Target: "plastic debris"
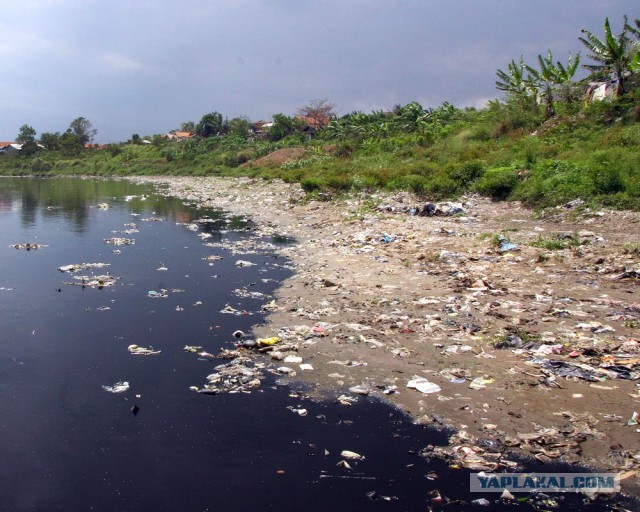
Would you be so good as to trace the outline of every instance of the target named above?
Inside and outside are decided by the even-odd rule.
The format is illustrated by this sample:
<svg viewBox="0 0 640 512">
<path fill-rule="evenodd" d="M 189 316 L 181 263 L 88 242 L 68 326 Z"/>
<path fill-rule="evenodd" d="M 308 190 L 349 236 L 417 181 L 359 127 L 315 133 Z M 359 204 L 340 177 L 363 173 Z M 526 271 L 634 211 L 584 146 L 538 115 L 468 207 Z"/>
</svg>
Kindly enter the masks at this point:
<svg viewBox="0 0 640 512">
<path fill-rule="evenodd" d="M 373 501 L 395 501 L 399 499 L 397 496 L 392 496 L 382 495 L 380 494 L 376 491 L 370 491 L 365 494 L 367 498 Z"/>
<path fill-rule="evenodd" d="M 103 385 L 102 388 L 106 391 L 112 393 L 121 393 L 126 391 L 129 390 L 129 382 L 125 381 L 120 381 L 111 386 Z"/>
<path fill-rule="evenodd" d="M 168 296 L 168 290 L 163 289 L 159 291 L 151 290 L 147 291 L 147 296 L 151 298 L 167 298 Z"/>
<path fill-rule="evenodd" d="M 59 272 L 73 273 L 78 272 L 82 270 L 102 268 L 106 267 L 111 265 L 108 263 L 81 263 L 77 264 L 71 264 L 58 267 Z"/>
<path fill-rule="evenodd" d="M 281 341 L 279 337 L 275 336 L 271 337 L 258 339 L 256 340 L 257 346 L 262 347 L 269 347 L 274 345 L 280 342 Z"/>
<path fill-rule="evenodd" d="M 631 417 L 627 422 L 626 425 L 629 426 L 634 426 L 639 424 L 639 420 L 640 416 L 638 413 L 639 412 L 634 411 Z"/>
<path fill-rule="evenodd" d="M 511 241 L 507 239 L 502 236 L 498 237 L 498 244 L 497 253 L 503 253 L 511 251 L 519 251 L 520 249 L 518 244 Z"/>
<path fill-rule="evenodd" d="M 358 453 L 348 450 L 343 450 L 340 455 L 344 458 L 350 460 L 364 460 L 365 458 L 364 456 Z"/>
<path fill-rule="evenodd" d="M 254 388 L 260 387 L 263 376 L 261 371 L 265 366 L 254 362 L 248 357 L 237 357 L 228 363 L 216 366 L 215 371 L 207 377 L 207 383 L 201 389 L 194 386 L 191 389 L 201 394 L 216 395 L 222 393 L 237 393 L 241 392 L 248 393 Z"/>
<path fill-rule="evenodd" d="M 48 247 L 48 245 L 33 243 L 21 243 L 17 244 L 11 244 L 10 247 L 16 249 L 21 249 L 29 251 L 32 250 L 36 250 L 40 248 Z"/>
<path fill-rule="evenodd" d="M 107 275 L 89 276 L 84 275 L 80 276 L 73 276 L 74 282 L 64 282 L 65 285 L 86 287 L 97 288 L 101 289 L 102 288 L 114 285 L 119 278 L 108 274 Z"/>
<path fill-rule="evenodd" d="M 123 245 L 135 245 L 135 239 L 125 238 L 115 237 L 110 238 L 104 239 L 105 243 L 118 246 Z"/>
<path fill-rule="evenodd" d="M 492 378 L 488 377 L 484 376 L 486 377 L 477 377 L 472 380 L 469 385 L 469 388 L 474 389 L 485 389 L 488 384 L 492 384 L 496 381 Z"/>
<path fill-rule="evenodd" d="M 441 390 L 440 386 L 427 380 L 425 377 L 415 376 L 407 383 L 407 387 L 415 389 L 425 394 L 428 394 L 440 392 Z"/>
<path fill-rule="evenodd" d="M 147 348 L 138 346 L 138 345 L 133 344 L 128 346 L 128 351 L 131 353 L 135 355 L 156 355 L 161 353 L 161 351 L 157 351 L 152 348 Z"/>
<path fill-rule="evenodd" d="M 243 268 L 242 267 L 254 266 L 257 264 L 244 260 L 238 260 L 235 262 L 235 266 Z"/>
<path fill-rule="evenodd" d="M 444 202 L 442 203 L 427 203 L 420 209 L 415 209 L 413 214 L 417 214 L 421 216 L 450 216 L 464 213 L 464 209 L 462 203 Z M 408 211 L 411 215 L 412 210 Z"/>
</svg>

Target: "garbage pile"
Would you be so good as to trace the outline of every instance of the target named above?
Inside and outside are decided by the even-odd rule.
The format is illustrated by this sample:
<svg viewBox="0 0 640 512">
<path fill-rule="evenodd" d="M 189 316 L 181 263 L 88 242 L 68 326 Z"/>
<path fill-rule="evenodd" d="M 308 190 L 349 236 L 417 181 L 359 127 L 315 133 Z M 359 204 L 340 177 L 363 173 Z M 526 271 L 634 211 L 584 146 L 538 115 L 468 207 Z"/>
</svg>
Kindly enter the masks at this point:
<svg viewBox="0 0 640 512">
<path fill-rule="evenodd" d="M 207 383 L 202 387 L 192 386 L 190 389 L 201 394 L 216 395 L 222 393 L 249 393 L 252 389 L 260 387 L 261 381 L 264 377 L 261 371 L 266 367 L 264 363 L 256 362 L 253 358 L 246 356 L 238 356 L 227 363 L 219 365 L 214 368 L 215 372 L 207 376 Z"/>
</svg>

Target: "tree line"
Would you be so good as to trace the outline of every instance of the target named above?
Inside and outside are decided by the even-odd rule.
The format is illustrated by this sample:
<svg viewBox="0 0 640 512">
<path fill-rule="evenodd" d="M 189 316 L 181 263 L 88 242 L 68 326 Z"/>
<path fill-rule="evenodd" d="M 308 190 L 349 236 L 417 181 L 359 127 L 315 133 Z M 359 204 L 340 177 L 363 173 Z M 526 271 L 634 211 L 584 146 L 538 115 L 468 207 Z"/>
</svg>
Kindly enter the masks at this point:
<svg viewBox="0 0 640 512">
<path fill-rule="evenodd" d="M 22 145 L 20 152 L 22 156 L 32 156 L 41 147 L 48 150 L 60 150 L 67 154 L 78 154 L 84 149 L 85 145 L 92 143 L 98 131 L 92 127 L 92 123 L 87 119 L 83 117 L 78 117 L 71 122 L 68 129 L 64 133 L 56 132 L 45 132 L 41 134 L 39 140 L 36 139 L 37 131 L 27 123 L 20 127 L 19 132 L 16 138 L 16 142 Z"/>
</svg>

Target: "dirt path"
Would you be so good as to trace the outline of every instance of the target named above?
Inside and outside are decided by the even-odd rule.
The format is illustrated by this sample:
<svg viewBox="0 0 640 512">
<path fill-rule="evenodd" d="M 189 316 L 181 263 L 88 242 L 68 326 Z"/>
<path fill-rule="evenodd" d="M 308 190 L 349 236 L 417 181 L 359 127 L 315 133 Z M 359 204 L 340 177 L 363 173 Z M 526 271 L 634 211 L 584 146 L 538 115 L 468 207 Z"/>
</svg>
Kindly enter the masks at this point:
<svg viewBox="0 0 640 512">
<path fill-rule="evenodd" d="M 296 378 L 309 382 L 317 389 L 344 395 L 344 403 L 362 393 L 382 396 L 421 422 L 456 429 L 451 446 L 438 452 L 466 467 L 492 469 L 509 464 L 507 450 L 529 454 L 544 463 L 566 461 L 623 473 L 623 488 L 638 495 L 640 425 L 627 425 L 635 410 L 640 412 L 640 214 L 633 212 L 589 211 L 579 205 L 554 209 L 541 217 L 514 203 L 495 203 L 476 197 L 464 199 L 463 212 L 448 216 L 412 216 L 407 210 L 425 204 L 407 194 L 365 196 L 341 202 L 303 202 L 303 193 L 295 185 L 209 178 L 153 178 L 156 183 L 169 183 L 170 194 L 253 217 L 262 233 L 292 236 L 298 243 L 283 247 L 282 254 L 293 262 L 297 273 L 283 284 L 267 324 L 256 327 L 256 337 L 278 336 L 298 345 L 298 354 L 314 370 L 298 371 Z M 440 390 L 429 394 L 406 386 L 411 381 L 425 386 Z"/>
</svg>

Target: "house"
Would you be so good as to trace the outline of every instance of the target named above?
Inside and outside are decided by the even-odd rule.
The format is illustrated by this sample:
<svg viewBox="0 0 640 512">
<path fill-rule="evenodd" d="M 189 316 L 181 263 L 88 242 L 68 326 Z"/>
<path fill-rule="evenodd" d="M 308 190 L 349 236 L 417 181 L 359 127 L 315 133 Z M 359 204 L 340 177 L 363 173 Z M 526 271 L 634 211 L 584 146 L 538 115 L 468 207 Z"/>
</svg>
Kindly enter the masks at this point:
<svg viewBox="0 0 640 512">
<path fill-rule="evenodd" d="M 312 139 L 317 131 L 329 125 L 330 121 L 328 117 L 322 115 L 313 117 L 314 116 L 305 116 L 299 115 L 295 118 L 300 122 L 301 126 L 300 131 L 307 136 L 308 139 Z"/>
<path fill-rule="evenodd" d="M 0 155 L 5 156 L 17 156 L 22 148 L 22 144 L 20 144 L 13 142 L 0 142 Z"/>
<path fill-rule="evenodd" d="M 185 131 L 180 131 L 176 130 L 169 133 L 165 136 L 168 140 L 173 140 L 178 141 L 191 139 L 195 137 L 195 135 L 193 132 Z"/>
<path fill-rule="evenodd" d="M 249 135 L 248 140 L 251 141 L 264 138 L 265 134 L 274 124 L 273 122 L 259 121 L 253 123 L 249 129 Z"/>
</svg>

